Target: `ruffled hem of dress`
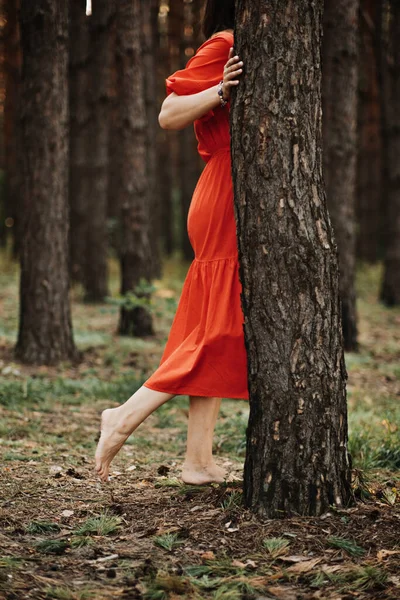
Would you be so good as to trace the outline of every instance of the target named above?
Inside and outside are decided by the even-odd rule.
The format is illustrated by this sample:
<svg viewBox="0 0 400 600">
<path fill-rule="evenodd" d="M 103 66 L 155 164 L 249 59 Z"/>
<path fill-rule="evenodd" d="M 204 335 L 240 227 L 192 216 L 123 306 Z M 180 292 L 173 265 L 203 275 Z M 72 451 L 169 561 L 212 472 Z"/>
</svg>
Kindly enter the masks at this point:
<svg viewBox="0 0 400 600">
<path fill-rule="evenodd" d="M 178 395 L 198 396 L 214 398 L 215 397 L 227 399 L 249 400 L 248 394 L 234 394 L 236 395 L 216 393 L 215 390 L 201 390 L 194 388 L 186 387 L 172 390 L 171 387 L 169 390 L 161 389 L 153 385 L 154 384 L 148 385 L 143 382 L 143 386 L 149 389 L 163 393 Z"/>
</svg>

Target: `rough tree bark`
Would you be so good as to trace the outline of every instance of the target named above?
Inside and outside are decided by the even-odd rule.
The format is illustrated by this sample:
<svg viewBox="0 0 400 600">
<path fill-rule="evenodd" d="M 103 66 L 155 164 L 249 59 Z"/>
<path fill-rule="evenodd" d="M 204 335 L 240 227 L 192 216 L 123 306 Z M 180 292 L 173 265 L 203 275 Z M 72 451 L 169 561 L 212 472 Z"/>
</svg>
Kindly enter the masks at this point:
<svg viewBox="0 0 400 600">
<path fill-rule="evenodd" d="M 69 183 L 70 217 L 70 273 L 72 278 L 77 281 L 84 281 L 83 276 L 85 269 L 87 230 L 90 226 L 91 218 L 88 208 L 89 189 L 88 170 L 88 110 L 88 56 L 89 30 L 88 23 L 89 19 L 86 15 L 86 0 L 70 0 L 70 42 L 69 75 L 70 123 L 70 160 Z"/>
<path fill-rule="evenodd" d="M 22 155 L 20 159 L 23 215 L 21 245 L 20 320 L 16 354 L 23 362 L 39 364 L 53 364 L 65 359 L 77 359 L 77 353 L 73 341 L 68 289 L 68 218 L 67 199 L 68 153 L 68 2 L 53 3 L 48 0 L 21 0 L 20 22 L 23 58 L 21 99 L 20 106 Z"/>
<path fill-rule="evenodd" d="M 380 293 L 380 300 L 388 306 L 396 306 L 400 304 L 400 4 L 398 0 L 381 0 L 380 31 L 380 45 L 381 57 L 380 61 L 383 156 L 382 154 L 383 174 L 383 186 L 385 213 L 385 250 L 383 278 Z"/>
<path fill-rule="evenodd" d="M 117 22 L 116 33 L 117 55 L 117 123 L 116 130 L 118 155 L 115 166 L 117 170 L 115 197 L 121 209 L 121 246 L 120 251 L 121 273 L 121 291 L 123 295 L 133 292 L 138 299 L 138 306 L 121 306 L 119 334 L 140 336 L 151 335 L 153 331 L 151 314 L 146 306 L 148 295 L 145 290 L 138 290 L 143 279 L 148 285 L 151 278 L 151 269 L 149 234 L 149 187 L 147 177 L 147 128 L 145 100 L 144 66 L 141 49 L 142 12 L 145 0 L 119 0 L 117 4 Z"/>
<path fill-rule="evenodd" d="M 4 57 L 5 87 L 6 91 L 4 105 L 4 145 L 5 161 L 4 165 L 6 180 L 4 215 L 0 227 L 3 231 L 1 233 L 1 243 L 5 246 L 8 227 L 13 233 L 13 254 L 18 256 L 20 238 L 19 231 L 20 205 L 20 192 L 19 187 L 20 181 L 18 159 L 19 124 L 17 119 L 20 87 L 21 56 L 18 17 L 19 0 L 7 0 L 4 5 L 6 21 L 4 32 Z M 5 224 L 5 232 L 3 229 Z"/>
<path fill-rule="evenodd" d="M 86 232 L 86 251 L 84 277 L 85 299 L 90 302 L 102 301 L 108 293 L 108 275 L 107 264 L 108 242 L 107 219 L 109 135 L 110 83 L 110 71 L 112 56 L 110 29 L 115 13 L 115 0 L 93 0 L 90 22 L 89 81 L 89 115 L 87 145 L 89 187 L 87 200 L 90 223 Z"/>
<path fill-rule="evenodd" d="M 380 107 L 377 62 L 377 28 L 378 6 L 379 0 L 361 0 L 360 14 L 359 91 L 357 170 L 356 217 L 358 228 L 356 239 L 356 257 L 371 264 L 379 259 L 382 234 L 382 179 L 381 174 L 382 166 L 381 156 Z"/>
<path fill-rule="evenodd" d="M 324 19 L 323 65 L 323 108 L 324 174 L 329 211 L 339 252 L 340 292 L 342 303 L 342 316 L 345 350 L 354 351 L 358 350 L 357 333 L 357 318 L 355 284 L 355 200 L 356 174 L 357 126 L 358 58 L 358 18 L 359 0 L 325 0 Z"/>
<path fill-rule="evenodd" d="M 247 508 L 270 518 L 294 514 L 319 515 L 331 505 L 346 506 L 351 500 L 351 470 L 347 444 L 346 369 L 344 360 L 339 289 L 337 248 L 327 209 L 322 176 L 321 99 L 320 95 L 321 75 L 320 53 L 323 0 L 282 3 L 272 0 L 261 3 L 237 0 L 236 9 L 235 48 L 244 63 L 244 74 L 232 103 L 232 158 L 241 282 L 243 286 L 242 301 L 249 376 L 250 408 L 244 476 L 244 495 Z"/>
</svg>

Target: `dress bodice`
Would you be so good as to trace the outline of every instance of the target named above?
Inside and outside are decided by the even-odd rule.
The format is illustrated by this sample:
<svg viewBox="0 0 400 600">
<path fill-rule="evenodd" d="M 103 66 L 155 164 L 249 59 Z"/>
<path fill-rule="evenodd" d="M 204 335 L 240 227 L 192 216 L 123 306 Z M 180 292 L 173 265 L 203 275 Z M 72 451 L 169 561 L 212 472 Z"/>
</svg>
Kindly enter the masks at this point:
<svg viewBox="0 0 400 600">
<path fill-rule="evenodd" d="M 228 59 L 229 50 L 233 45 L 233 34 L 223 31 L 205 41 L 199 48 L 195 55 L 190 59 L 184 69 L 177 71 L 166 80 L 167 94 L 174 92 L 178 95 L 188 95 L 196 93 L 218 84 L 222 79 L 224 67 Z M 229 103 L 224 107 L 218 106 L 194 122 L 195 135 L 198 141 L 198 152 L 206 163 L 218 151 L 230 147 Z"/>
</svg>

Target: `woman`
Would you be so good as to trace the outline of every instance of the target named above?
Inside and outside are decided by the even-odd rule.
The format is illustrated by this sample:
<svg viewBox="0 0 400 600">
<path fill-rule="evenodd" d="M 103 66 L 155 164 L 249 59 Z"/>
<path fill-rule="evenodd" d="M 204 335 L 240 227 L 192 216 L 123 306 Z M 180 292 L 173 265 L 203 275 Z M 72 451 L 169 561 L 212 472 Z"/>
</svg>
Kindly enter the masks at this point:
<svg viewBox="0 0 400 600">
<path fill-rule="evenodd" d="M 188 234 L 196 256 L 186 277 L 177 310 L 159 368 L 145 382 L 122 406 L 103 411 L 100 438 L 96 453 L 96 469 L 101 479 L 107 481 L 110 462 L 129 436 L 144 419 L 161 405 L 176 395 L 187 394 L 190 400 L 187 446 L 187 450 L 182 470 L 182 481 L 193 485 L 224 481 L 225 473 L 214 461 L 212 453 L 213 433 L 222 397 L 248 399 L 246 355 L 243 332 L 243 315 L 241 310 L 236 231 L 234 216 L 230 158 L 229 115 L 229 100 L 232 87 L 238 84 L 243 65 L 238 56 L 233 56 L 234 0 L 207 0 L 203 22 L 203 30 L 206 40 L 187 64 L 186 68 L 176 72 L 166 80 L 167 96 L 162 105 L 159 117 L 160 126 L 165 129 L 182 129 L 194 122 L 199 154 L 207 163 L 194 192 L 188 216 Z"/>
</svg>

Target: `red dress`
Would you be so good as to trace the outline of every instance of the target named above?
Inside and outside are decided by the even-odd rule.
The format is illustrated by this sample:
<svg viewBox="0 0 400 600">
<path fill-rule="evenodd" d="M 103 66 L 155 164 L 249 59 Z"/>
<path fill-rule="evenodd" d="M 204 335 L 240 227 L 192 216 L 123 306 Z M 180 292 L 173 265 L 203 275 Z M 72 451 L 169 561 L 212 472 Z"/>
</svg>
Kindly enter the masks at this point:
<svg viewBox="0 0 400 600">
<path fill-rule="evenodd" d="M 173 394 L 227 398 L 248 399 L 247 376 L 247 359 L 244 341 L 243 324 L 244 320 L 240 300 L 241 287 L 238 271 L 238 256 L 233 201 L 230 154 L 229 105 L 223 108 L 219 106 L 194 122 L 195 133 L 198 141 L 198 150 L 206 165 L 200 177 L 192 198 L 187 221 L 188 233 L 195 255 L 186 277 L 167 343 L 159 367 L 143 384 L 150 389 Z M 221 32 L 205 42 L 187 64 L 186 68 L 176 72 L 166 80 L 167 94 L 174 92 L 179 95 L 191 95 L 215 85 L 221 80 L 224 66 L 228 59 L 229 50 L 233 45 L 233 35 L 227 32 Z"/>
</svg>

